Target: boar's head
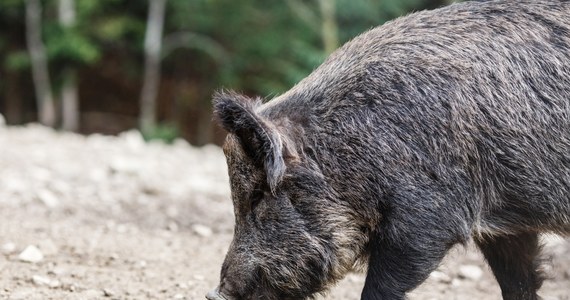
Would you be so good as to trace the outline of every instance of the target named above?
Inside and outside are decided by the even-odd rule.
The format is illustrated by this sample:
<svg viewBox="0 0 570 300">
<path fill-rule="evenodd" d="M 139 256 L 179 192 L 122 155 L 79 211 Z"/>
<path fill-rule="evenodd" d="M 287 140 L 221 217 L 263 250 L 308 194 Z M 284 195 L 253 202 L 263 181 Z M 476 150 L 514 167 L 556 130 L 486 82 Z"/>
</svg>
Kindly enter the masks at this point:
<svg viewBox="0 0 570 300">
<path fill-rule="evenodd" d="M 217 93 L 214 98 L 215 119 L 229 132 L 224 148 L 228 166 L 235 217 L 234 237 L 222 267 L 220 285 L 208 295 L 208 299 L 304 299 L 324 290 L 354 267 L 364 251 L 367 238 L 349 206 L 342 203 L 321 170 L 315 148 L 299 123 L 291 122 L 287 116 L 277 117 L 268 115 L 260 101 L 233 93 Z"/>
</svg>

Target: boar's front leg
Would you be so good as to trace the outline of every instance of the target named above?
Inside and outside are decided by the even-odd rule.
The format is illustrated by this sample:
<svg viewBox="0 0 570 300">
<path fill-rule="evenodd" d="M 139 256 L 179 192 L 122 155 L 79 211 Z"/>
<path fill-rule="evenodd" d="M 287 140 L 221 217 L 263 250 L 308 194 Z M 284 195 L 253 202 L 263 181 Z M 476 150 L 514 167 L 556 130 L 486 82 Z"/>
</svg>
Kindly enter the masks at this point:
<svg viewBox="0 0 570 300">
<path fill-rule="evenodd" d="M 383 214 L 383 221 L 376 234 L 372 236 L 370 243 L 370 253 L 367 276 L 361 299 L 406 299 L 406 293 L 421 284 L 440 263 L 447 252 L 454 244 L 466 242 L 469 238 L 469 229 L 471 221 L 470 210 L 464 203 L 448 201 L 449 198 L 436 193 L 425 193 L 430 197 L 416 196 L 413 194 L 395 196 L 390 202 Z"/>
<path fill-rule="evenodd" d="M 476 242 L 483 253 L 495 276 L 501 288 L 503 299 L 508 300 L 531 300 L 538 299 L 536 292 L 541 286 L 543 279 L 541 272 L 539 271 L 540 265 L 539 252 L 540 250 L 537 233 L 529 232 L 510 235 L 487 237 L 477 239 Z"/>
<path fill-rule="evenodd" d="M 430 273 L 436 268 L 444 256 L 448 248 L 444 245 L 430 245 L 430 247 L 423 246 L 418 249 L 415 244 L 418 240 L 414 241 L 398 242 L 398 245 L 390 241 L 382 241 L 373 247 L 369 261 L 368 271 L 361 299 L 368 300 L 381 300 L 405 299 L 405 294 L 416 287 L 427 278 Z"/>
</svg>

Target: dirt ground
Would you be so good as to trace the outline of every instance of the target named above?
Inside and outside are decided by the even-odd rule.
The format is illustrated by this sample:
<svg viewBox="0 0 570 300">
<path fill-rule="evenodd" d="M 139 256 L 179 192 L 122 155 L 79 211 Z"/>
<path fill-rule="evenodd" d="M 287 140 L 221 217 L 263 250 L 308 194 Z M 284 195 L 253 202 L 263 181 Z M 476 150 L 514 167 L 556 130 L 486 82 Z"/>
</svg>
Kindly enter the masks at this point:
<svg viewBox="0 0 570 300">
<path fill-rule="evenodd" d="M 225 163 L 221 150 L 213 146 L 194 148 L 181 140 L 170 146 L 157 143 L 145 144 L 137 132 L 127 132 L 118 137 L 94 135 L 86 137 L 69 133 L 63 134 L 35 125 L 5 128 L 0 126 L 0 299 L 203 299 L 208 290 L 216 285 L 220 266 L 232 236 L 233 216 L 229 195 Z M 478 252 L 471 246 L 455 248 L 435 273 L 421 286 L 410 295 L 410 299 L 500 299 L 500 290 Z M 543 286 L 540 293 L 544 299 L 570 299 L 570 240 L 548 235 L 544 240 L 547 260 L 546 269 L 550 277 Z M 363 274 L 350 274 L 338 286 L 320 299 L 358 299 L 364 280 Z"/>
</svg>

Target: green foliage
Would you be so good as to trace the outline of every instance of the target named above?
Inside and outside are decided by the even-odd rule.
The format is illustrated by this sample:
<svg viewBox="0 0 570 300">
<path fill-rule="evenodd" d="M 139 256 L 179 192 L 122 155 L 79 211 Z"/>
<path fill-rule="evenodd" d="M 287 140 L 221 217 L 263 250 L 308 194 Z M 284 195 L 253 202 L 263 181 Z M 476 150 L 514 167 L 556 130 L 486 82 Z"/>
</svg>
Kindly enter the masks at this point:
<svg viewBox="0 0 570 300">
<path fill-rule="evenodd" d="M 228 55 L 229 59 L 228 63 L 212 72 L 212 68 L 196 69 L 196 72 L 208 72 L 210 81 L 215 80 L 214 86 L 223 86 L 261 95 L 274 95 L 284 92 L 307 75 L 325 59 L 326 55 L 323 50 L 321 31 L 322 20 L 317 0 L 296 0 L 274 1 L 252 0 L 237 1 L 229 0 L 212 0 L 178 1 L 169 1 L 168 31 L 189 31 L 210 37 L 217 41 Z M 339 40 L 343 43 L 369 28 L 379 25 L 410 10 L 419 10 L 435 1 L 409 0 L 337 0 L 336 16 L 339 29 Z M 197 60 L 211 60 L 207 52 L 198 50 L 199 53 L 193 53 Z"/>
<path fill-rule="evenodd" d="M 141 35 L 144 30 L 144 23 L 143 23 L 128 16 L 116 15 L 112 15 L 105 18 L 101 18 L 93 29 L 93 35 L 101 41 L 106 42 L 113 42 L 118 40 L 133 33 L 138 33 L 136 34 Z"/>
<path fill-rule="evenodd" d="M 202 119 L 209 122 L 209 118 L 195 116 L 209 113 L 211 95 L 215 89 L 224 88 L 234 89 L 250 95 L 258 95 L 270 98 L 287 90 L 305 77 L 325 59 L 323 35 L 323 19 L 318 0 L 288 0 L 278 1 L 256 0 L 167 0 L 161 69 L 162 77 L 158 118 L 172 122 L 160 126 L 144 137 L 169 140 L 183 133 L 196 132 L 196 128 L 205 128 L 205 124 L 197 125 Z M 62 74 L 70 69 L 77 69 L 81 86 L 81 105 L 92 111 L 104 111 L 136 117 L 144 59 L 143 46 L 148 10 L 148 1 L 108 0 L 75 0 L 76 22 L 71 28 L 63 28 L 58 19 L 58 0 L 43 0 L 42 38 L 48 53 L 50 75 L 56 90 L 64 78 Z M 338 31 L 338 42 L 342 44 L 364 31 L 408 12 L 449 4 L 450 0 L 335 0 L 336 6 L 334 17 Z M 25 35 L 25 0 L 0 0 L 0 75 L 17 72 L 22 85 L 21 90 L 30 90 L 30 64 Z M 108 86 L 90 89 L 91 77 Z M 0 86 L 0 98 L 4 90 Z"/>
<path fill-rule="evenodd" d="M 61 61 L 73 64 L 90 64 L 95 63 L 100 56 L 100 52 L 96 44 L 83 34 L 73 29 L 67 29 L 57 26 L 47 35 L 51 38 L 46 43 L 48 57 L 56 61 Z"/>
<path fill-rule="evenodd" d="M 174 124 L 170 123 L 160 123 L 154 128 L 148 132 L 142 132 L 143 137 L 145 141 L 158 140 L 162 141 L 168 144 L 172 143 L 180 136 L 178 128 Z"/>
<path fill-rule="evenodd" d="M 10 71 L 15 71 L 24 70 L 30 67 L 30 61 L 29 54 L 25 51 L 21 50 L 23 51 L 17 51 L 11 52 L 7 55 L 6 55 L 4 63 L 5 68 Z"/>
</svg>

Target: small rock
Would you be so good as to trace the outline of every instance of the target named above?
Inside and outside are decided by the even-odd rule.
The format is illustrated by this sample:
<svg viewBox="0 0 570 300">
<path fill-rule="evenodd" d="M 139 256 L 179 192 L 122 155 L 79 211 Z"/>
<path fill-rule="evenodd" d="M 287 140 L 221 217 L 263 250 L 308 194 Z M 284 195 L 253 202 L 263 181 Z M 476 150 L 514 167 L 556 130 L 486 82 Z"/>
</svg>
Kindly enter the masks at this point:
<svg viewBox="0 0 570 300">
<path fill-rule="evenodd" d="M 27 247 L 26 246 L 25 250 L 20 253 L 18 257 L 19 260 L 25 262 L 36 263 L 41 261 L 45 258 L 43 254 L 36 246 L 32 245 L 31 245 Z"/>
<path fill-rule="evenodd" d="M 115 294 L 115 292 L 107 288 L 104 288 L 103 291 L 104 296 L 107 297 L 113 297 Z"/>
<path fill-rule="evenodd" d="M 7 242 L 3 244 L 1 250 L 3 254 L 8 255 L 12 254 L 16 251 L 16 247 L 15 243 L 11 242 Z"/>
<path fill-rule="evenodd" d="M 212 236 L 213 232 L 212 229 L 204 225 L 198 224 L 196 224 L 192 226 L 192 230 L 198 235 L 202 237 L 208 237 Z"/>
<path fill-rule="evenodd" d="M 461 284 L 461 280 L 457 279 L 458 278 L 453 278 L 451 282 L 451 286 L 456 287 L 460 286 Z"/>
<path fill-rule="evenodd" d="M 174 299 L 185 299 L 185 296 L 182 294 L 175 294 L 173 298 Z"/>
<path fill-rule="evenodd" d="M 51 288 L 58 288 L 62 285 L 60 281 L 53 279 L 55 280 L 53 280 L 49 278 L 37 275 L 35 275 L 32 277 L 32 281 L 35 285 L 42 286 L 47 286 Z"/>
<path fill-rule="evenodd" d="M 205 279 L 206 278 L 202 275 L 199 275 L 197 274 L 193 276 L 194 279 L 200 281 L 204 281 Z"/>
<path fill-rule="evenodd" d="M 181 289 L 188 289 L 188 284 L 184 283 L 177 283 L 176 286 Z"/>
<path fill-rule="evenodd" d="M 169 222 L 169 225 L 168 223 L 167 228 L 168 230 L 173 232 L 177 232 L 179 228 L 176 222 Z"/>
<path fill-rule="evenodd" d="M 433 271 L 432 273 L 431 271 L 430 277 L 439 282 L 446 283 L 451 283 L 452 279 L 452 278 L 443 272 L 439 271 Z"/>
<path fill-rule="evenodd" d="M 78 289 L 76 285 L 72 283 L 67 284 L 63 285 L 63 288 L 68 291 L 70 292 L 74 292 Z"/>
<path fill-rule="evenodd" d="M 33 275 L 35 276 L 32 276 L 32 283 L 39 286 L 49 286 L 51 282 L 52 281 L 48 278 L 37 275 Z"/>
<path fill-rule="evenodd" d="M 63 275 L 67 273 L 67 270 L 65 268 L 61 267 L 53 267 L 52 269 L 48 271 L 48 274 L 55 275 L 55 276 L 59 276 Z"/>
<path fill-rule="evenodd" d="M 56 280 L 51 280 L 50 284 L 49 285 L 50 288 L 58 288 L 62 285 L 60 281 Z"/>
<path fill-rule="evenodd" d="M 483 274 L 483 272 L 481 268 L 475 265 L 462 265 L 459 269 L 459 277 L 461 278 L 473 280 L 475 281 L 481 278 Z"/>
<path fill-rule="evenodd" d="M 46 189 L 43 189 L 39 191 L 38 190 L 37 195 L 38 199 L 44 204 L 48 207 L 51 208 L 55 207 L 59 204 L 59 200 L 51 191 Z"/>
</svg>

